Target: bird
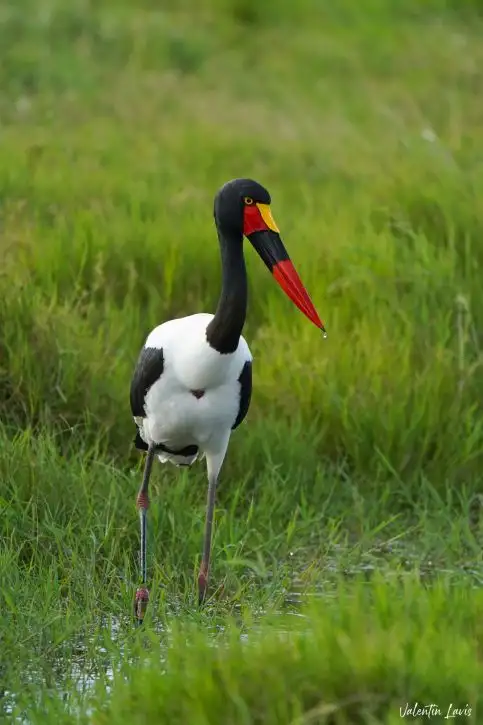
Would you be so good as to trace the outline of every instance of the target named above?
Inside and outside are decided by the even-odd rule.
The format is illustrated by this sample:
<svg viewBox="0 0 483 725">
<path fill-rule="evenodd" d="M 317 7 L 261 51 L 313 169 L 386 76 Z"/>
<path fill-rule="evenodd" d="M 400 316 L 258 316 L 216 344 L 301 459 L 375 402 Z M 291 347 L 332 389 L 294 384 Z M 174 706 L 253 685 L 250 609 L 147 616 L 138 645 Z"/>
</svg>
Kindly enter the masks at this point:
<svg viewBox="0 0 483 725">
<path fill-rule="evenodd" d="M 142 584 L 136 592 L 135 609 L 138 624 L 142 623 L 148 603 L 146 547 L 147 533 L 148 488 L 154 457 L 161 463 L 169 462 L 179 467 L 190 467 L 198 458 L 206 460 L 208 488 L 201 563 L 198 576 L 198 598 L 200 606 L 205 600 L 209 578 L 212 530 L 217 484 L 232 432 L 240 426 L 248 412 L 252 396 L 252 354 L 242 333 L 247 313 L 247 276 L 243 245 L 244 237 L 248 240 L 284 292 L 314 325 L 327 337 L 325 328 L 287 252 L 272 214 L 270 192 L 260 183 L 250 178 L 238 178 L 224 183 L 215 196 L 213 214 L 220 248 L 222 275 L 221 292 L 215 314 L 197 313 L 167 321 L 154 328 L 148 335 L 138 357 L 131 380 L 130 395 L 131 410 L 136 428 L 135 447 L 146 455 L 143 477 L 136 501 L 140 517 L 140 560 Z"/>
</svg>

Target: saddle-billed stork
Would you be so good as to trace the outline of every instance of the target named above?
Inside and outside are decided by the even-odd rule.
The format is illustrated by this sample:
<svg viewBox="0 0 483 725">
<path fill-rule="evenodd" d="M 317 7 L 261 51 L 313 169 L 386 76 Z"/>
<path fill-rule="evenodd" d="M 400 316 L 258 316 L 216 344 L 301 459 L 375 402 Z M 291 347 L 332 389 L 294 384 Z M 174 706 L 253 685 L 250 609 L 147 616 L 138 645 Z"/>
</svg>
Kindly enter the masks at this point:
<svg viewBox="0 0 483 725">
<path fill-rule="evenodd" d="M 147 452 L 142 483 L 137 496 L 137 505 L 140 512 L 142 586 L 136 591 L 135 608 L 138 623 L 142 622 L 149 596 L 146 586 L 146 515 L 149 504 L 148 487 L 154 456 L 162 463 L 170 462 L 178 466 L 191 466 L 200 455 L 206 458 L 208 485 L 207 505 L 202 556 L 198 579 L 199 601 L 205 600 L 210 564 L 211 538 L 217 481 L 226 453 L 232 431 L 244 420 L 250 404 L 252 388 L 252 354 L 242 334 L 247 308 L 247 278 L 243 248 L 243 236 L 248 239 L 285 293 L 326 336 L 325 327 L 311 301 L 288 255 L 271 212 L 271 197 L 266 188 L 252 179 L 239 178 L 226 183 L 217 193 L 214 203 L 214 216 L 220 247 L 222 267 L 222 289 L 215 315 L 200 313 L 168 321 L 156 327 L 148 336 L 137 361 L 130 389 L 130 403 L 137 430 L 135 441 L 136 448 Z"/>
</svg>

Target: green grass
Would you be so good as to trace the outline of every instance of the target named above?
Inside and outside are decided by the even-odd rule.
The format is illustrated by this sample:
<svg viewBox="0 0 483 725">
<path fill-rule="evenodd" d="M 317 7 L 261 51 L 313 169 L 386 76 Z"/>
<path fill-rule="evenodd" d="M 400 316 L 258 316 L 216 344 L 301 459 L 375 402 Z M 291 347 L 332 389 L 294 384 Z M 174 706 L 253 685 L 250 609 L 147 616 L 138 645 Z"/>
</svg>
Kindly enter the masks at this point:
<svg viewBox="0 0 483 725">
<path fill-rule="evenodd" d="M 456 718 L 456 722 L 475 722 L 476 708 L 481 708 L 482 673 L 478 661 L 482 640 L 482 593 L 438 584 L 429 591 L 422 589 L 418 579 L 407 575 L 395 585 L 376 578 L 370 589 L 359 580 L 352 586 L 350 594 L 344 586 L 337 589 L 335 598 L 321 600 L 316 607 L 308 606 L 299 617 L 266 615 L 257 625 L 247 611 L 222 623 L 185 617 L 169 621 L 159 633 L 149 632 L 140 638 L 137 633 L 121 637 L 107 627 L 96 630 L 97 641 L 102 642 L 105 662 L 90 670 L 85 664 L 93 652 L 79 648 L 63 652 L 64 658 L 74 659 L 86 679 L 97 680 L 89 693 L 76 693 L 76 681 L 64 676 L 62 661 L 53 666 L 47 679 L 62 680 L 62 688 L 71 690 L 70 707 L 87 702 L 93 715 L 80 717 L 75 722 L 112 723 L 176 722 L 205 723 L 306 723 L 401 722 L 400 708 L 433 703 L 446 715 L 450 707 L 469 710 L 474 717 Z M 42 707 L 34 706 L 30 712 L 37 722 L 72 722 L 64 702 L 45 693 Z"/>
<path fill-rule="evenodd" d="M 475 0 L 266 1 L 232 0 L 154 2 L 21 0 L 0 5 L 0 110 L 2 126 L 0 162 L 0 720 L 36 723 L 164 722 L 183 725 L 234 724 L 396 723 L 406 701 L 472 708 L 473 723 L 482 707 L 481 629 L 483 416 L 481 271 L 483 267 L 483 135 L 481 115 L 483 5 Z M 152 601 L 144 632 L 133 631 L 131 615 L 137 572 L 138 529 L 134 501 L 143 463 L 134 449 L 128 390 L 135 359 L 149 329 L 167 318 L 216 308 L 221 271 L 212 216 L 213 196 L 222 183 L 239 175 L 257 178 L 271 190 L 274 214 L 287 247 L 328 329 L 325 341 L 279 291 L 248 245 L 250 300 L 245 334 L 254 355 L 254 395 L 247 421 L 233 436 L 219 487 L 210 603 L 202 613 L 194 606 L 206 492 L 203 465 L 188 472 L 155 466 L 149 538 Z"/>
</svg>

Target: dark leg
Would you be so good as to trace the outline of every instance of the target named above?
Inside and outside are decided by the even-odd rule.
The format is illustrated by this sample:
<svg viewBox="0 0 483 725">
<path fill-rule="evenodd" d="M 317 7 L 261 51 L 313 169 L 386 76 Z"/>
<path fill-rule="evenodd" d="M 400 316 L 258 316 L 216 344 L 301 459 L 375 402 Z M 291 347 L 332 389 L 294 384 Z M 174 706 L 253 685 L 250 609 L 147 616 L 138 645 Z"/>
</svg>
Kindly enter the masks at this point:
<svg viewBox="0 0 483 725">
<path fill-rule="evenodd" d="M 148 449 L 145 465 L 142 483 L 137 496 L 136 504 L 139 510 L 140 522 L 140 563 L 142 579 L 142 586 L 136 591 L 135 604 L 135 614 L 138 626 L 142 624 L 146 610 L 149 598 L 149 592 L 146 586 L 147 580 L 147 560 L 146 553 L 147 531 L 147 511 L 149 507 L 149 501 L 148 488 L 156 446 L 152 445 Z"/>
<path fill-rule="evenodd" d="M 199 601 L 200 606 L 204 602 L 205 598 L 209 575 L 210 560 L 211 548 L 212 530 L 216 494 L 217 478 L 212 475 L 209 480 L 206 517 L 205 524 L 203 550 L 202 559 L 198 579 Z"/>
</svg>

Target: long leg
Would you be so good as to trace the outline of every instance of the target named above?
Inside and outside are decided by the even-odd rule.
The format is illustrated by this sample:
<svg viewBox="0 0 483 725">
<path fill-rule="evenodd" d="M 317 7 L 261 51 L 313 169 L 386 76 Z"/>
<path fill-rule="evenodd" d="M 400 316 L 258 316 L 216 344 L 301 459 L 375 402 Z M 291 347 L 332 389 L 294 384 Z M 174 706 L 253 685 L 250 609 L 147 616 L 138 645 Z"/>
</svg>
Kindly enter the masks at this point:
<svg viewBox="0 0 483 725">
<path fill-rule="evenodd" d="M 149 598 L 149 592 L 146 586 L 147 580 L 147 557 L 146 553 L 147 535 L 147 511 L 149 507 L 149 500 L 148 489 L 149 483 L 155 451 L 155 447 L 152 443 L 148 449 L 145 464 L 143 479 L 137 497 L 136 504 L 139 510 L 140 524 L 140 562 L 142 581 L 142 586 L 137 589 L 135 600 L 135 614 L 138 626 L 143 622 Z"/>
<path fill-rule="evenodd" d="M 213 522 L 217 484 L 219 473 L 225 457 L 230 437 L 231 431 L 227 431 L 211 450 L 205 450 L 207 466 L 208 484 L 207 507 L 204 534 L 202 559 L 198 577 L 199 604 L 201 605 L 205 599 L 209 577 Z"/>
<path fill-rule="evenodd" d="M 209 475 L 209 479 L 206 516 L 205 523 L 202 559 L 198 579 L 199 603 L 201 606 L 205 599 L 209 575 L 211 549 L 212 531 L 216 493 L 217 477 L 213 475 Z"/>
</svg>

